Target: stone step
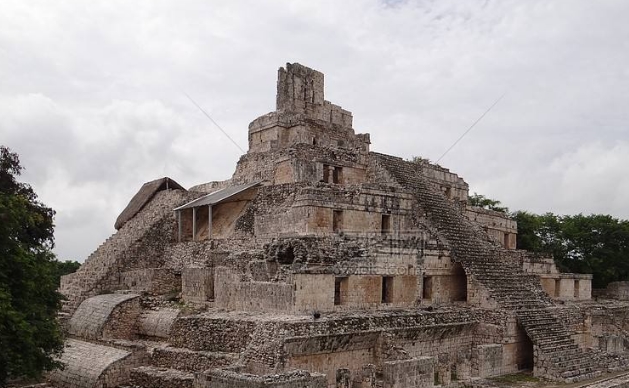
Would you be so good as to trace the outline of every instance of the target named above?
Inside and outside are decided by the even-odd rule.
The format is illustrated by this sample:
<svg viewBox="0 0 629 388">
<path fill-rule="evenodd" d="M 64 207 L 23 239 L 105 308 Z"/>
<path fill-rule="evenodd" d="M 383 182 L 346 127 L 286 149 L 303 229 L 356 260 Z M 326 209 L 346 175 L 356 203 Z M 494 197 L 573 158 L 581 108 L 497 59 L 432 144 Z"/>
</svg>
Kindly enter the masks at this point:
<svg viewBox="0 0 629 388">
<path fill-rule="evenodd" d="M 131 370 L 130 385 L 142 388 L 193 388 L 194 374 L 174 369 L 153 367 L 151 366 L 142 366 Z"/>
<path fill-rule="evenodd" d="M 184 348 L 164 347 L 166 348 L 156 348 L 153 352 L 151 359 L 151 364 L 156 367 L 176 369 L 191 372 L 200 372 L 208 369 L 224 367 L 234 363 L 238 360 L 239 354 L 237 353 L 212 352 L 206 351 L 196 351 Z"/>
<path fill-rule="evenodd" d="M 413 193 L 420 204 L 425 215 L 444 238 L 451 250 L 453 259 L 461 264 L 467 274 L 489 291 L 490 296 L 504 309 L 515 311 L 519 322 L 541 353 L 538 357 L 549 361 L 553 365 L 547 366 L 557 378 L 565 381 L 583 379 L 596 373 L 591 357 L 583 354 L 565 327 L 545 309 L 553 305 L 552 301 L 542 288 L 539 280 L 533 275 L 524 272 L 518 260 L 510 260 L 503 250 L 490 241 L 477 225 L 465 218 L 459 208 L 453 205 L 423 174 L 421 165 L 411 163 L 398 158 L 374 153 L 376 161 L 404 188 Z"/>
</svg>

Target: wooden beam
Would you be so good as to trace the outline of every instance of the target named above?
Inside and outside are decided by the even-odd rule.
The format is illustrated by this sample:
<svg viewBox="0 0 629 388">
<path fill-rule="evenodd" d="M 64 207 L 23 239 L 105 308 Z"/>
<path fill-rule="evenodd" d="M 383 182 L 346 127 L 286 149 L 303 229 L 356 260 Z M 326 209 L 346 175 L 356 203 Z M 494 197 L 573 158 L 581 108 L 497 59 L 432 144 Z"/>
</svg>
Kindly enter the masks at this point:
<svg viewBox="0 0 629 388">
<path fill-rule="evenodd" d="M 208 205 L 208 239 L 211 239 L 212 237 L 212 224 L 213 220 L 212 215 L 212 209 L 213 211 L 212 205 Z"/>
<path fill-rule="evenodd" d="M 194 207 L 191 209 L 193 210 L 192 221 L 192 241 L 196 241 L 197 223 L 197 209 L 198 208 Z"/>
<path fill-rule="evenodd" d="M 178 242 L 181 242 L 182 236 L 182 223 L 181 210 L 180 210 L 176 212 L 177 214 L 178 232 Z"/>
</svg>

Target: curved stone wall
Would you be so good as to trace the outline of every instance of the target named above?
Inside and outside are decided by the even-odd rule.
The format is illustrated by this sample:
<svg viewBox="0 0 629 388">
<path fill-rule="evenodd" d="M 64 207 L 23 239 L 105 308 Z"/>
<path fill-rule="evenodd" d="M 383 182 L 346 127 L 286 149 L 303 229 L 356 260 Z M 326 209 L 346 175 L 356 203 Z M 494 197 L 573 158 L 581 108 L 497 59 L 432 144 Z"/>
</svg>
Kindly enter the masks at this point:
<svg viewBox="0 0 629 388">
<path fill-rule="evenodd" d="M 163 308 L 161 309 L 144 312 L 139 319 L 139 325 L 138 330 L 140 334 L 150 337 L 168 338 L 170 334 L 171 328 L 181 311 L 177 309 Z"/>
<path fill-rule="evenodd" d="M 128 381 L 131 368 L 137 366 L 132 353 L 128 351 L 73 339 L 68 339 L 65 348 L 60 360 L 65 366 L 62 370 L 56 370 L 47 376 L 55 387 L 66 388 L 103 388 L 114 387 Z"/>
<path fill-rule="evenodd" d="M 106 294 L 97 296 L 84 300 L 69 321 L 69 332 L 71 335 L 87 339 L 114 338 L 132 338 L 137 319 L 141 310 L 139 302 L 139 295 L 133 294 Z"/>
</svg>

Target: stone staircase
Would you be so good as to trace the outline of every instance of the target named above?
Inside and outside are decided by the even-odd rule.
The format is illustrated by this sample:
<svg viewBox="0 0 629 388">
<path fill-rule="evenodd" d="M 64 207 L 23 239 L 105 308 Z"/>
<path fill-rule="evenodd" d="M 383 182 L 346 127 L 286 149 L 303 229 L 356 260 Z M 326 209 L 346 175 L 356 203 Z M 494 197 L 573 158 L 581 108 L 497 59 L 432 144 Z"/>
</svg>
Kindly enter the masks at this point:
<svg viewBox="0 0 629 388">
<path fill-rule="evenodd" d="M 422 164 L 405 161 L 400 158 L 371 152 L 374 166 L 404 189 L 414 194 L 432 226 L 448 243 L 454 260 L 462 265 L 467 275 L 484 287 L 499 306 L 507 310 L 514 311 L 518 321 L 534 344 L 535 358 L 535 375 L 567 382 L 579 381 L 597 376 L 619 364 L 619 360 L 610 360 L 607 355 L 596 351 L 585 352 L 578 347 L 568 330 L 549 310 L 553 303 L 542 288 L 538 277 L 524 273 L 518 261 L 511 259 L 507 252 L 490 240 L 479 225 L 466 218 L 457 204 L 447 199 L 440 189 L 423 175 Z"/>
<path fill-rule="evenodd" d="M 101 292 L 106 291 L 117 279 L 119 273 L 129 264 L 125 261 L 133 258 L 133 247 L 141 245 L 148 233 L 154 230 L 160 223 L 172 218 L 172 209 L 187 199 L 185 192 L 178 190 L 170 190 L 157 193 L 154 199 L 132 219 L 127 222 L 119 231 L 108 238 L 92 253 L 78 271 L 63 279 L 59 290 L 66 298 L 62 306 L 61 314 L 70 317 L 82 301 Z M 168 238 L 164 243 L 168 243 Z"/>
</svg>

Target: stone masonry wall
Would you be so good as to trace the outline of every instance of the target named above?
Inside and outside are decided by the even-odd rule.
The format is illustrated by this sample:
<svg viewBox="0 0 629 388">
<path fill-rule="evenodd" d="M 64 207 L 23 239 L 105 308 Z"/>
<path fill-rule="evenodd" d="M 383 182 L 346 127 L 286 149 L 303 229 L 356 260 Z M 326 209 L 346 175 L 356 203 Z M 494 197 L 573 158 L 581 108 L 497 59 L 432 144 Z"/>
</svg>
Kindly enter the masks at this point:
<svg viewBox="0 0 629 388">
<path fill-rule="evenodd" d="M 181 289 L 181 278 L 171 268 L 148 268 L 122 272 L 120 275 L 120 283 L 123 288 L 137 292 L 145 292 L 156 295 L 163 294 Z"/>
<path fill-rule="evenodd" d="M 183 268 L 181 279 L 182 281 L 182 298 L 186 303 L 201 304 L 215 299 L 214 275 L 214 268 Z"/>
<path fill-rule="evenodd" d="M 186 316 L 178 318 L 171 330 L 169 341 L 172 346 L 197 350 L 221 352 L 239 352 L 243 351 L 249 342 L 257 324 L 255 321 L 230 319 L 201 315 L 194 316 Z"/>
<path fill-rule="evenodd" d="M 216 369 L 205 373 L 200 376 L 197 382 L 199 388 L 328 388 L 325 375 L 303 371 L 296 371 L 280 374 L 261 376 L 254 375 L 231 370 L 226 370 Z"/>
<path fill-rule="evenodd" d="M 227 268 L 218 266 L 215 270 L 215 307 L 224 308 L 229 310 L 250 311 L 292 311 L 294 304 L 294 288 L 293 284 L 268 282 L 240 281 L 240 277 Z"/>
</svg>

